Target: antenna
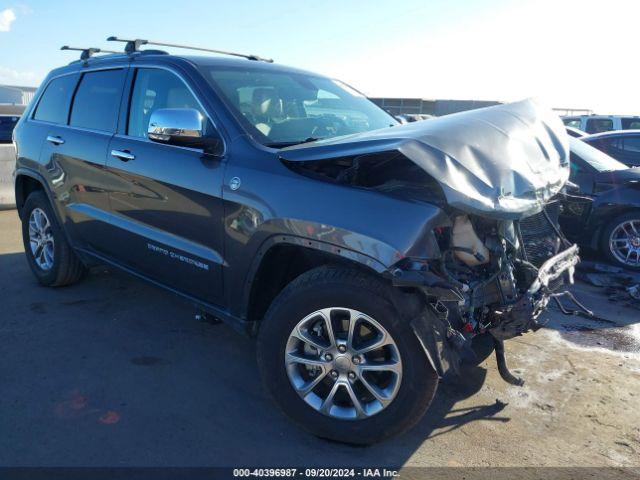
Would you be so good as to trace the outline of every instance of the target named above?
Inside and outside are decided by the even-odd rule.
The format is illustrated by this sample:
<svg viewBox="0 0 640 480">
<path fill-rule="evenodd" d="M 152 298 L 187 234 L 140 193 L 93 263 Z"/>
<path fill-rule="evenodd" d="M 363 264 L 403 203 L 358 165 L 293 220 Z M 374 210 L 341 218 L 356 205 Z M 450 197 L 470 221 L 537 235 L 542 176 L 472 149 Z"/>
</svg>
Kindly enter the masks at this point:
<svg viewBox="0 0 640 480">
<path fill-rule="evenodd" d="M 140 51 L 140 46 L 145 45 L 152 45 L 185 49 L 201 51 L 233 56 L 245 58 L 251 60 L 273 63 L 273 59 L 263 57 L 251 54 L 244 54 L 220 50 L 176 44 L 154 41 L 143 39 L 123 39 L 113 36 L 109 37 L 106 41 L 113 41 L 126 42 L 125 51 L 128 54 Z"/>
<path fill-rule="evenodd" d="M 99 53 L 120 53 L 118 52 L 109 50 L 105 50 L 98 48 L 93 47 L 85 48 L 72 47 L 65 45 L 60 48 L 60 50 L 80 51 L 82 52 L 80 58 L 83 61 L 88 61 L 94 54 Z"/>
</svg>

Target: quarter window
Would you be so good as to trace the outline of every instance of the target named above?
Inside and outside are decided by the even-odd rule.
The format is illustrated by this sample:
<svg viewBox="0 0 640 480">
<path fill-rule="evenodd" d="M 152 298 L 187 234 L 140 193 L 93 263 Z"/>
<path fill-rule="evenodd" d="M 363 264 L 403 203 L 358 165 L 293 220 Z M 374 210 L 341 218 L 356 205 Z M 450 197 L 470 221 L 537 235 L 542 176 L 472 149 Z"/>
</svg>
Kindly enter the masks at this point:
<svg viewBox="0 0 640 480">
<path fill-rule="evenodd" d="M 52 80 L 46 88 L 39 102 L 34 115 L 33 119 L 62 124 L 66 124 L 68 116 L 70 102 L 77 79 L 77 75 L 66 75 Z"/>
<path fill-rule="evenodd" d="M 622 117 L 621 122 L 622 129 L 640 129 L 640 118 L 623 118 Z"/>
<path fill-rule="evenodd" d="M 71 114 L 70 125 L 72 126 L 104 131 L 111 132 L 115 131 L 124 78 L 124 69 L 118 69 L 84 73 L 74 98 Z"/>
<path fill-rule="evenodd" d="M 623 149 L 629 152 L 640 153 L 640 137 L 633 136 L 629 136 L 624 138 L 624 145 Z"/>
<path fill-rule="evenodd" d="M 597 133 L 602 132 L 609 131 L 613 130 L 613 121 L 610 119 L 588 119 L 586 125 L 586 133 Z"/>
<path fill-rule="evenodd" d="M 566 126 L 580 129 L 581 127 L 581 119 L 579 118 L 567 118 L 563 119 L 563 121 Z"/>
<path fill-rule="evenodd" d="M 127 134 L 135 137 L 146 138 L 150 116 L 155 110 L 163 108 L 190 108 L 198 110 L 205 115 L 196 99 L 182 80 L 168 70 L 141 68 L 137 71 L 131 100 L 128 123 Z"/>
</svg>

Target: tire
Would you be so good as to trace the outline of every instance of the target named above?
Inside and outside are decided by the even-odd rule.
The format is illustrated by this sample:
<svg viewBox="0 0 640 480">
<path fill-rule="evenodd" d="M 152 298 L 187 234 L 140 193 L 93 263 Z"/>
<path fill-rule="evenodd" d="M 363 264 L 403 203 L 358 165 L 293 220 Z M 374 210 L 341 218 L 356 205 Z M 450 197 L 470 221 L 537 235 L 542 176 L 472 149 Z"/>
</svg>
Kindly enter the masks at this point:
<svg viewBox="0 0 640 480">
<path fill-rule="evenodd" d="M 266 390 L 285 415 L 316 436 L 344 443 L 365 445 L 375 443 L 403 432 L 414 426 L 423 416 L 433 399 L 438 383 L 438 378 L 413 331 L 406 321 L 401 318 L 390 299 L 390 288 L 375 277 L 350 269 L 328 266 L 314 269 L 298 277 L 287 286 L 273 302 L 263 320 L 258 334 L 257 353 L 259 370 Z M 322 413 L 305 401 L 294 388 L 289 378 L 291 366 L 285 367 L 285 356 L 291 344 L 290 334 L 305 317 L 311 317 L 312 312 L 337 306 L 337 310 L 352 309 L 371 318 L 388 333 L 401 360 L 401 377 L 394 397 L 384 409 L 364 418 L 339 418 Z M 353 392 L 361 381 L 360 372 L 353 382 Z M 369 364 L 369 359 L 363 359 L 361 369 Z M 322 381 L 332 385 L 328 374 Z M 355 410 L 355 403 L 347 400 L 353 404 L 349 411 Z"/>
<path fill-rule="evenodd" d="M 634 271 L 640 271 L 640 210 L 616 216 L 603 230 L 600 245 L 601 252 L 607 260 L 617 266 L 625 268 Z M 623 247 L 617 254 L 612 251 L 616 248 L 610 245 L 611 240 L 614 235 L 620 239 L 622 234 L 620 225 L 626 225 L 626 230 L 632 234 L 627 236 L 628 240 L 627 246 L 632 250 L 627 263 L 623 258 L 630 249 Z M 637 235 L 634 234 L 629 222 L 633 222 Z M 618 245 L 625 245 L 623 241 L 619 241 Z"/>
<path fill-rule="evenodd" d="M 70 285 L 81 279 L 85 272 L 85 268 L 67 241 L 65 235 L 57 221 L 47 197 L 43 191 L 35 191 L 28 196 L 22 211 L 22 230 L 23 242 L 28 263 L 33 273 L 40 284 L 51 287 Z M 53 254 L 44 262 L 39 254 L 40 260 L 37 260 L 32 250 L 30 238 L 30 220 L 42 211 L 49 226 L 46 230 L 46 236 L 53 239 L 51 250 Z"/>
</svg>

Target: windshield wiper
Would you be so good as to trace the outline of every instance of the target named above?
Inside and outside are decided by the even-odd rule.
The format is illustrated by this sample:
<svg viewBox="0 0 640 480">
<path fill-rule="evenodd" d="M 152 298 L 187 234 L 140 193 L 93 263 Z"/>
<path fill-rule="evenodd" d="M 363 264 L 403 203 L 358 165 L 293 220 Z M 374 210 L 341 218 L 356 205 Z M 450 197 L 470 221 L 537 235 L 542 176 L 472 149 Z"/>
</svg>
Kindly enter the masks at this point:
<svg viewBox="0 0 640 480">
<path fill-rule="evenodd" d="M 290 146 L 301 144 L 308 143 L 320 140 L 323 138 L 313 137 L 309 137 L 304 140 L 293 141 L 285 142 L 275 142 L 266 144 L 266 146 L 273 148 L 284 148 Z"/>
</svg>

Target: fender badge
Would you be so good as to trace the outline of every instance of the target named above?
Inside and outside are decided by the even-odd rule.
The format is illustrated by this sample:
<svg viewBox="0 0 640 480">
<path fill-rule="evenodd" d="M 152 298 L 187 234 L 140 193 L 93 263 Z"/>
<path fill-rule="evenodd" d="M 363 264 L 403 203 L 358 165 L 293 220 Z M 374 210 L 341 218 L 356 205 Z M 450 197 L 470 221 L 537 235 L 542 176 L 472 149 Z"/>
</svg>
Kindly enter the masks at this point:
<svg viewBox="0 0 640 480">
<path fill-rule="evenodd" d="M 238 177 L 234 177 L 230 179 L 229 185 L 230 189 L 234 191 L 240 188 L 241 182 L 240 178 Z"/>
</svg>

